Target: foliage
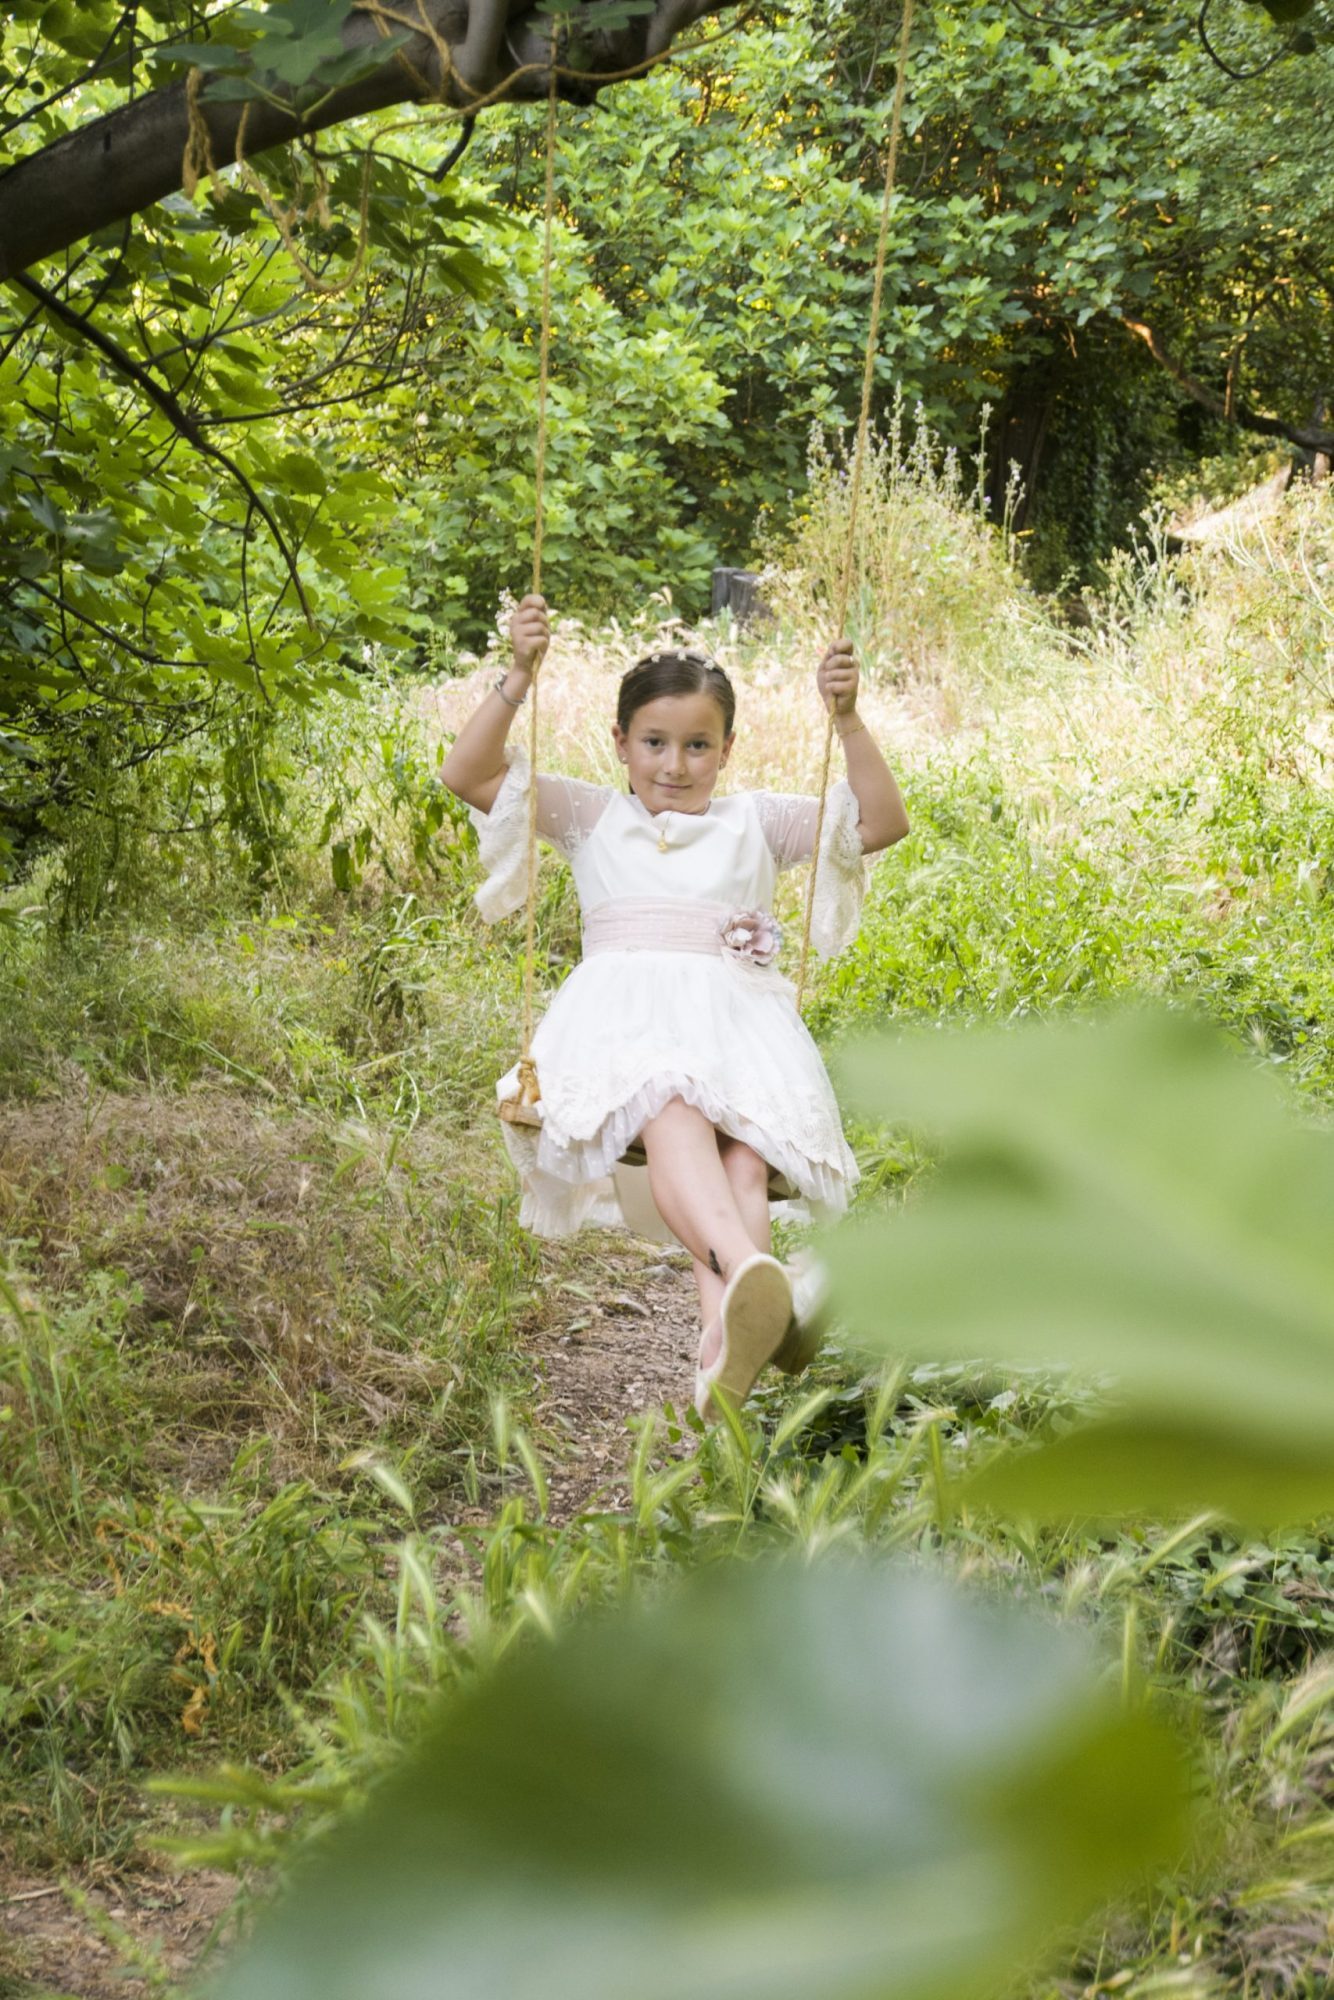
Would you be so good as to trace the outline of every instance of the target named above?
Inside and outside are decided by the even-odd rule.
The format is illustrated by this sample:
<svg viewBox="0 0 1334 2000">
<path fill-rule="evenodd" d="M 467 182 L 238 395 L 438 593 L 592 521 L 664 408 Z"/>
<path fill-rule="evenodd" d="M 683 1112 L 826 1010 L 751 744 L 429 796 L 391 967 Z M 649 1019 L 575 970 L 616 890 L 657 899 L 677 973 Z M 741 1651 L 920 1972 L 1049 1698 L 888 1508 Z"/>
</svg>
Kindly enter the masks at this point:
<svg viewBox="0 0 1334 2000">
<path fill-rule="evenodd" d="M 554 330 L 544 506 L 543 583 L 553 601 L 595 614 L 625 616 L 667 580 L 692 603 L 707 599 L 714 548 L 697 527 L 671 473 L 680 452 L 693 446 L 706 455 L 722 431 L 723 385 L 694 342 L 676 340 L 674 327 L 643 322 L 604 294 L 575 237 L 558 228 L 553 271 Z M 509 273 L 505 305 L 487 304 L 470 311 L 446 361 L 399 403 L 406 428 L 388 429 L 371 447 L 375 460 L 401 493 L 394 534 L 411 540 L 415 556 L 405 588 L 404 622 L 421 644 L 442 627 L 475 644 L 490 633 L 501 594 L 525 589 L 532 559 L 538 358 L 534 335 L 541 292 L 541 247 L 530 230 L 513 225 L 493 242 L 504 251 Z"/>
<path fill-rule="evenodd" d="M 96 296 L 98 324 L 127 352 L 155 355 L 188 422 L 205 442 L 227 435 L 227 466 L 186 446 L 169 417 L 144 406 L 133 385 L 37 310 L 1 365 L 14 410 L 0 469 L 0 504 L 11 527 L 5 555 L 3 704 L 10 755 L 7 812 L 12 829 L 27 839 L 104 808 L 93 772 L 166 765 L 154 783 L 163 822 L 213 826 L 239 814 L 237 779 L 224 768 L 228 739 L 255 742 L 276 708 L 348 679 L 365 646 L 397 639 L 404 569 L 390 561 L 366 565 L 365 536 L 393 507 L 393 486 L 337 437 L 294 436 L 305 403 L 386 386 L 431 350 L 429 326 L 408 355 L 396 351 L 408 294 L 394 275 L 374 282 L 355 306 L 305 305 L 273 240 L 248 253 L 187 209 L 102 250 L 65 296 L 80 310 Z M 444 196 L 413 224 L 439 239 L 460 211 Z M 271 524 L 261 524 L 254 494 L 269 493 Z M 163 288 L 145 300 L 142 286 L 152 274 Z"/>
<path fill-rule="evenodd" d="M 359 671 L 368 644 L 430 652 L 442 627 L 475 643 L 490 626 L 497 592 L 523 583 L 531 539 L 539 125 L 508 108 L 482 118 L 469 158 L 472 185 L 434 179 L 441 138 L 429 115 L 380 119 L 228 174 L 196 203 L 174 196 L 8 296 L 0 369 L 9 420 L 0 454 L 0 694 L 6 839 L 29 857 L 73 826 L 151 806 L 155 824 L 210 829 L 256 816 L 268 777 L 227 778 L 223 746 L 239 736 L 251 763 L 273 713 Z M 1023 466 L 1042 580 L 1090 574 L 1127 532 L 1155 470 L 1218 450 L 1222 418 L 1174 415 L 1176 394 L 1124 321 L 1146 322 L 1214 401 L 1307 423 L 1329 380 L 1329 208 L 1320 149 L 1320 66 L 1294 53 L 1328 32 L 1323 0 L 1293 29 L 1242 14 L 1210 29 L 1233 52 L 1263 46 L 1264 74 L 1230 82 L 1171 7 L 1056 28 L 995 1 L 936 9 L 918 30 L 877 397 L 885 422 L 898 387 L 962 445 L 983 399 L 1001 404 L 987 489 L 999 507 L 1011 456 Z M 609 115 L 562 111 L 549 554 L 551 589 L 572 608 L 620 614 L 663 585 L 697 605 L 713 562 L 745 560 L 800 507 L 810 425 L 834 426 L 854 406 L 867 316 L 892 32 L 878 5 L 811 2 L 609 95 Z M 5 16 L 4 145 L 18 159 L 189 62 L 208 65 L 211 91 L 327 93 L 358 60 L 334 45 L 345 6 L 210 11 L 158 0 L 137 10 L 22 6 Z M 98 895 L 79 895 L 71 914 L 95 915 Z M 141 799 L 138 773 L 168 764 Z"/>
<path fill-rule="evenodd" d="M 645 1608 L 568 1633 L 551 1648 L 526 1649 L 458 1699 L 235 1966 L 222 1991 L 256 1996 L 360 1993 L 378 1979 L 406 1996 L 470 1993 L 494 1984 L 516 1994 L 758 1995 L 780 1978 L 821 1996 L 874 1992 L 890 2000 L 982 1993 L 1051 1931 L 1145 1864 L 1172 1856 L 1183 1838 L 1184 1772 L 1165 1731 L 1146 1717 L 1122 1714 L 1059 1635 L 956 1602 L 936 1583 L 881 1569 L 826 1564 L 818 1569 L 713 1569 Z"/>
<path fill-rule="evenodd" d="M 1229 335 L 1242 346 L 1229 393 L 1309 420 L 1325 374 L 1327 317 L 1320 282 L 1330 227 L 1322 194 L 1300 195 L 1291 170 L 1319 130 L 1320 65 L 1283 59 L 1250 88 L 1228 86 L 1173 8 L 1049 27 L 1026 11 L 999 5 L 937 8 L 920 22 L 911 59 L 907 151 L 891 234 L 887 317 L 876 380 L 883 419 L 898 388 L 962 446 L 983 400 L 1001 406 L 988 485 L 998 509 L 1012 455 L 1035 495 L 1043 579 L 1090 567 L 1127 536 L 1155 468 L 1214 449 L 1215 429 L 1194 404 L 1177 420 L 1180 394 L 1126 329 L 1125 318 L 1153 323 L 1207 385 L 1217 384 Z M 568 123 L 562 133 L 561 196 L 602 291 L 650 328 L 669 327 L 725 387 L 727 427 L 701 455 L 692 442 L 667 456 L 674 483 L 726 562 L 749 556 L 757 517 L 785 522 L 801 487 L 808 429 L 852 414 L 867 323 L 895 25 L 892 9 L 816 4 L 729 40 L 727 68 L 695 62 L 630 87 L 607 119 Z M 535 201 L 541 170 L 530 144 L 500 121 L 480 133 L 474 154 Z M 1278 178 L 1258 236 L 1247 210 L 1256 158 Z M 1254 280 L 1248 304 L 1235 281 L 1243 264 Z M 1289 151 L 1273 154 L 1277 126 Z"/>
<path fill-rule="evenodd" d="M 325 93 L 359 80 L 379 67 L 385 55 L 403 47 L 410 35 L 385 23 L 388 50 L 369 44 L 358 50 L 345 48 L 342 31 L 353 11 L 351 0 L 285 0 L 262 10 L 240 7 L 223 26 L 238 39 L 230 41 L 215 33 L 200 41 L 171 42 L 156 51 L 156 61 L 167 66 L 182 63 L 205 70 L 212 97 L 228 100 L 276 100 L 306 114 Z M 198 26 L 209 26 L 204 16 Z"/>
<path fill-rule="evenodd" d="M 1095 1030 L 1083 1024 L 865 1046 L 843 1058 L 851 1095 L 862 1113 L 907 1121 L 945 1140 L 945 1159 L 926 1199 L 891 1221 L 870 1218 L 837 1249 L 839 1297 L 851 1328 L 894 1353 L 1073 1368 L 1110 1381 L 1111 1411 L 1093 1427 L 1055 1438 L 1031 1458 L 998 1466 L 969 1490 L 977 1502 L 1021 1513 L 1169 1516 L 1211 1506 L 1248 1524 L 1299 1523 L 1334 1510 L 1334 1409 L 1328 1223 L 1334 1162 L 1329 1134 L 1294 1127 L 1272 1078 L 1254 1072 L 1187 1018 L 1131 1016 Z M 893 1324 L 884 1321 L 885 1272 L 893 1269 Z"/>
</svg>

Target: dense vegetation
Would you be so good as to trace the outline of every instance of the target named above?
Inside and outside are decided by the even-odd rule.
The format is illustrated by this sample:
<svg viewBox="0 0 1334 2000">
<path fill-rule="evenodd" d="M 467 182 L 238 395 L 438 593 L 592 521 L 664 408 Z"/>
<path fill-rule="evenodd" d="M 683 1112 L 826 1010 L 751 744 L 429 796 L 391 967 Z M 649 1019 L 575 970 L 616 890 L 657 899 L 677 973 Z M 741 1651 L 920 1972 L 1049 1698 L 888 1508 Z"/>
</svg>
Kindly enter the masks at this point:
<svg viewBox="0 0 1334 2000">
<path fill-rule="evenodd" d="M 23 853 L 121 793 L 116 819 L 227 829 L 265 870 L 273 708 L 361 670 L 368 646 L 422 663 L 489 630 L 498 590 L 522 582 L 531 527 L 542 126 L 531 110 L 494 106 L 449 174 L 459 124 L 431 110 L 361 122 L 256 161 L 95 234 L 6 287 L 0 373 L 9 419 L 1 471 L 6 837 Z M 1032 574 L 1051 586 L 1095 579 L 1162 477 L 1220 495 L 1251 476 L 1252 451 L 1326 440 L 1320 413 L 1331 373 L 1324 0 L 1293 28 L 1235 0 L 1210 26 L 1241 82 L 1206 52 L 1188 10 L 1166 5 L 1058 27 L 999 1 L 924 14 L 915 35 L 877 398 L 885 422 L 897 389 L 959 446 L 973 439 L 982 403 L 994 406 L 986 487 L 998 511 L 1014 461 Z M 718 44 L 561 114 L 555 289 L 556 350 L 547 568 L 552 594 L 572 611 L 625 618 L 657 588 L 698 612 L 712 564 L 750 560 L 786 530 L 803 489 L 811 425 L 839 424 L 856 406 L 896 24 L 874 8 L 809 6 L 754 22 L 725 22 Z M 218 72 L 208 89 L 269 89 L 306 66 L 315 92 L 330 54 L 298 6 L 209 21 L 166 1 L 131 12 L 27 6 L 7 16 L 4 148 L 18 164 L 101 110 L 180 74 L 209 33 L 222 51 L 256 44 L 249 72 Z"/>
<path fill-rule="evenodd" d="M 1323 1981 L 1331 1556 L 1317 1525 L 1259 1542 L 1201 1515 L 1173 1528 L 1019 1538 L 947 1523 L 940 1482 L 1080 1411 L 1082 1393 L 1038 1376 L 921 1363 L 878 1377 L 836 1343 L 821 1366 L 814 1400 L 766 1391 L 747 1431 L 678 1462 L 673 1427 L 640 1429 L 625 1503 L 546 1527 L 546 1482 L 568 1446 L 517 1429 L 533 1390 L 523 1349 L 639 1282 L 616 1246 L 539 1253 L 518 1234 L 484 1103 L 518 1019 L 517 936 L 484 936 L 470 907 L 469 837 L 422 840 L 418 780 L 469 683 L 439 693 L 330 695 L 273 746 L 288 776 L 276 890 L 264 900 L 225 849 L 139 874 L 135 896 L 65 947 L 47 916 L 79 858 L 72 846 L 20 892 L 5 967 L 5 1225 L 11 1248 L 7 1509 L 13 1530 L 2 1668 L 19 1853 L 31 1866 L 134 1855 L 147 1771 L 179 1772 L 149 1821 L 229 1806 L 219 1837 L 189 1831 L 186 1851 L 251 1871 L 315 1830 L 412 1739 L 429 1689 L 473 1683 L 515 1640 L 651 1578 L 788 1543 L 917 1549 L 1114 1629 L 1132 1672 L 1200 1699 L 1200 1740 L 1231 1831 L 1184 1876 L 1077 1947 L 1071 1979 L 1175 1970 L 1181 1992 L 1319 1992 Z M 1193 997 L 1318 1105 L 1331 1094 L 1327 643 L 1304 577 L 1329 575 L 1334 536 L 1327 498 L 1311 493 L 1264 535 L 1172 570 L 1128 565 L 1096 631 L 1071 642 L 919 443 L 897 466 L 884 462 L 862 554 L 887 576 L 869 709 L 905 774 L 918 831 L 877 873 L 862 944 L 818 982 L 815 1017 L 830 1040 L 889 1014 L 937 1022 L 1047 1015 L 1128 991 Z M 774 582 L 788 622 L 765 640 L 719 639 L 743 686 L 743 782 L 808 783 L 819 743 L 808 683 L 810 573 L 793 567 Z M 548 673 L 548 723 L 573 768 L 597 771 L 614 676 L 635 638 L 565 629 Z M 897 1204 L 929 1171 L 921 1148 L 869 1125 L 859 1135 L 869 1201 Z M 575 945 L 568 881 L 549 867 L 542 934 L 554 977 Z M 331 834 L 361 873 L 341 896 L 326 871 Z M 837 530 L 835 488 L 793 553 Z M 993 651 L 970 622 L 982 604 Z"/>
<path fill-rule="evenodd" d="M 537 1246 L 521 1235 L 486 1103 L 518 1033 L 518 935 L 477 921 L 472 830 L 435 783 L 442 745 L 481 683 L 501 593 L 524 585 L 531 531 L 542 126 L 530 107 L 494 106 L 444 177 L 459 123 L 425 107 L 340 127 L 78 243 L 5 288 L 0 343 L 0 779 L 9 885 L 0 904 L 0 1738 L 9 1785 L 0 1820 L 11 1865 L 132 1884 L 164 1833 L 260 1895 L 404 1760 L 433 1699 L 512 1734 L 507 1676 L 591 1608 L 649 1601 L 728 1557 L 894 1551 L 1094 1635 L 1123 1704 L 1078 1780 L 1135 1757 L 1115 1731 L 1150 1707 L 1184 1718 L 1213 1818 L 1183 1863 L 1148 1779 L 1139 1816 L 1159 1832 L 1070 1894 L 1039 1899 L 1009 1961 L 1032 1994 L 1322 1995 L 1331 1972 L 1334 1553 L 1314 1501 L 1249 1512 L 1189 1425 L 1212 1400 L 1174 1379 L 1176 1483 L 1109 1526 L 958 1511 L 959 1482 L 1090 1417 L 1101 1399 L 992 1328 L 953 1351 L 924 1305 L 910 1323 L 836 1335 L 809 1382 L 760 1394 L 743 1423 L 700 1443 L 675 1414 L 637 1421 L 587 1504 L 562 1508 L 550 1488 L 577 1447 L 544 1409 L 532 1355 L 646 1283 L 646 1258 L 617 1244 Z M 873 721 L 906 783 L 915 831 L 876 871 L 859 944 L 816 980 L 809 1019 L 830 1052 L 865 1029 L 1043 1021 L 1144 994 L 1201 1010 L 1322 1129 L 1334 1096 L 1334 919 L 1329 889 L 1332 488 L 1301 479 L 1275 510 L 1182 554 L 1140 510 L 1218 501 L 1329 446 L 1328 8 L 1156 7 L 1069 20 L 991 1 L 921 10 L 852 608 Z M 737 782 L 808 788 L 820 750 L 810 679 L 847 517 L 843 425 L 857 397 L 897 9 L 812 4 L 709 25 L 710 46 L 560 114 L 547 582 L 567 615 L 542 684 L 552 758 L 600 773 L 616 674 L 659 623 L 698 618 L 716 561 L 765 563 L 770 626 L 708 631 L 743 692 Z M 5 145 L 16 159 L 186 67 L 171 46 L 211 35 L 243 82 L 312 11 L 12 8 L 3 23 Z M 852 1085 L 866 1217 L 926 1214 L 941 1176 L 930 1115 L 910 1131 Z M 578 948 L 569 879 L 546 863 L 540 917 L 543 976 L 556 981 Z M 1296 1415 L 1284 1472 L 1251 1438 L 1260 1494 L 1324 1492 Z M 38 1994 L 36 1960 L 0 1945 L 0 1994 Z M 156 1991 L 177 1974 L 110 1926 L 116 1952 Z M 1045 1823 L 1011 1797 L 1006 1842 Z M 1065 1941 L 1033 1971 L 1032 1942 L 1057 1922 Z M 327 45 L 288 66 L 317 88 Z"/>
</svg>

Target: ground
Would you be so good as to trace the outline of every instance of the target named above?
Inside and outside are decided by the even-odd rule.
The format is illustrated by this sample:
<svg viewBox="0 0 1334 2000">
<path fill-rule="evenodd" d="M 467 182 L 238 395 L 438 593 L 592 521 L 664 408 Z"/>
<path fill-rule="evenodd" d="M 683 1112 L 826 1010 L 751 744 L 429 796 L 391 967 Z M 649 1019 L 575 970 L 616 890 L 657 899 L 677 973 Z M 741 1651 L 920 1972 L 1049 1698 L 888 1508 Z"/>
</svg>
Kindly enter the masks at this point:
<svg viewBox="0 0 1334 2000">
<path fill-rule="evenodd" d="M 698 1331 L 684 1253 L 628 1249 L 603 1242 L 580 1264 L 586 1278 L 563 1287 L 569 1311 L 545 1317 L 528 1350 L 534 1374 L 534 1415 L 549 1472 L 551 1518 L 559 1524 L 590 1505 L 618 1505 L 625 1497 L 621 1482 L 632 1441 L 626 1418 L 667 1403 L 684 1409 L 691 1392 Z M 237 1887 L 231 1877 L 206 1869 L 180 1873 L 153 1867 L 113 1876 L 72 1875 L 57 1882 L 10 1869 L 0 1856 L 0 2000 L 135 2000 L 164 1991 L 186 1976 L 224 1924 Z M 479 1509 L 459 1507 L 458 1525 L 479 1519 Z"/>
<path fill-rule="evenodd" d="M 590 1286 L 588 1299 L 563 1330 L 547 1330 L 536 1342 L 532 1355 L 541 1382 L 536 1415 L 565 1446 L 553 1460 L 550 1477 L 552 1518 L 561 1522 L 597 1500 L 615 1505 L 624 1497 L 619 1482 L 628 1450 L 627 1416 L 671 1403 L 679 1413 L 689 1405 L 699 1335 L 694 1296 L 683 1252 L 648 1254 L 643 1260 L 621 1254 L 602 1268 L 614 1283 L 599 1291 Z"/>
<path fill-rule="evenodd" d="M 225 1917 L 237 1891 L 229 1876 L 201 1870 L 182 1876 L 151 1869 L 111 1881 L 67 1879 L 56 1885 L 0 1867 L 0 1995 L 3 2000 L 65 2000 L 136 2000 L 187 1974 Z"/>
</svg>

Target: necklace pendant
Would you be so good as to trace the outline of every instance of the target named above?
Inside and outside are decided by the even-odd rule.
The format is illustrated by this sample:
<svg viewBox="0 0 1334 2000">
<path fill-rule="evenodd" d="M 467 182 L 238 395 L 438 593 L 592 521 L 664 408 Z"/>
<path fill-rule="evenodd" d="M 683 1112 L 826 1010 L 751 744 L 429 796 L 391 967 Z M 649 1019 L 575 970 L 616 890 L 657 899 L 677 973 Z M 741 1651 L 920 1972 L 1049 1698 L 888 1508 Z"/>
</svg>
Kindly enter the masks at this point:
<svg viewBox="0 0 1334 2000">
<path fill-rule="evenodd" d="M 659 853 L 665 853 L 669 851 L 668 844 L 665 836 L 660 836 L 657 845 Z"/>
</svg>

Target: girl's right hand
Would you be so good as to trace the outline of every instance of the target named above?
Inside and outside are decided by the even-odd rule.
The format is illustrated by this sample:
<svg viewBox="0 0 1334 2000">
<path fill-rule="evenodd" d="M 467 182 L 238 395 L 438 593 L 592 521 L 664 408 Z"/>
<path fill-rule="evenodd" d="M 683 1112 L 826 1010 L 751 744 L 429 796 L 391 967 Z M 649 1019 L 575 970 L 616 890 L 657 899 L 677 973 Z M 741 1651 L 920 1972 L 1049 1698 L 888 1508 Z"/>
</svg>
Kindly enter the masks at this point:
<svg viewBox="0 0 1334 2000">
<path fill-rule="evenodd" d="M 528 594 L 520 602 L 509 620 L 509 631 L 513 652 L 515 669 L 534 676 L 550 644 L 550 625 L 546 600 L 541 595 Z"/>
</svg>

